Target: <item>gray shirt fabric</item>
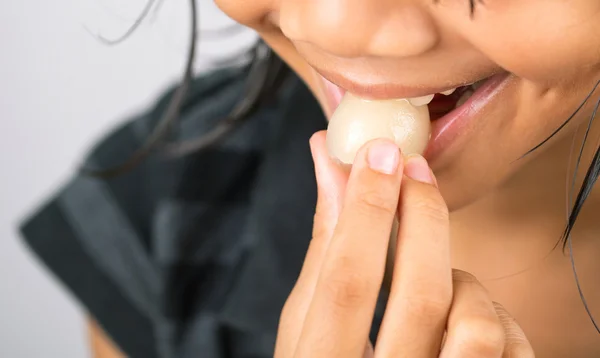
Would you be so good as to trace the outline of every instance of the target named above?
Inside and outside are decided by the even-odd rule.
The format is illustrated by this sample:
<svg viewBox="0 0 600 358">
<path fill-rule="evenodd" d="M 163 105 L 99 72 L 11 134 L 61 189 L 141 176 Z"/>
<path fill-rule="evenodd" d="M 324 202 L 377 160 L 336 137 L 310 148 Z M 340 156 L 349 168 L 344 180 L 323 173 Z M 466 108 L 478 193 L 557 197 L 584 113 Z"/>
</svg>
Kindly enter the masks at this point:
<svg viewBox="0 0 600 358">
<path fill-rule="evenodd" d="M 311 236 L 316 190 L 308 139 L 315 132 L 326 127 L 326 121 L 316 100 L 298 77 L 291 75 L 277 96 L 217 146 L 185 157 L 167 160 L 158 152 L 129 172 L 109 181 L 77 175 L 22 224 L 22 235 L 33 251 L 86 308 L 114 341 L 128 356 L 145 358 L 160 357 L 257 358 L 272 357 L 280 311 L 298 275 Z M 201 136 L 223 118 L 241 97 L 248 68 L 222 70 L 194 80 L 172 140 L 181 140 Z M 102 140 L 86 158 L 86 166 L 106 168 L 118 164 L 140 146 L 161 116 L 171 95 L 170 90 L 149 111 L 129 121 Z M 373 340 L 381 318 L 382 300 L 372 331 Z"/>
</svg>

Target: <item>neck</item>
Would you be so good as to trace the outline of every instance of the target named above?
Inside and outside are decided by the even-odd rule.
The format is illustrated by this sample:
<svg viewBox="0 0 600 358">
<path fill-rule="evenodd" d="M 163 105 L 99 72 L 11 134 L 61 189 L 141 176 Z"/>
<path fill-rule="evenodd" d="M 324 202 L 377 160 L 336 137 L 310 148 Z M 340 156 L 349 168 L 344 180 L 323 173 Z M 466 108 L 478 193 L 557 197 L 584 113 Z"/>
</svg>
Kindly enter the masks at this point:
<svg viewBox="0 0 600 358">
<path fill-rule="evenodd" d="M 586 146 L 574 181 L 575 168 L 585 129 L 582 123 L 573 140 L 573 135 L 556 142 L 533 159 L 519 172 L 490 195 L 462 209 L 452 213 L 452 232 L 453 260 L 456 267 L 478 273 L 482 279 L 491 279 L 512 275 L 530 268 L 542 262 L 552 253 L 557 252 L 562 255 L 562 245 L 560 241 L 567 223 L 567 216 L 577 195 L 598 145 L 597 140 L 600 136 L 600 126 L 596 126 L 589 134 Z M 597 214 L 600 210 L 600 190 L 596 187 L 588 197 L 571 234 L 575 246 L 600 248 L 600 221 Z"/>
</svg>

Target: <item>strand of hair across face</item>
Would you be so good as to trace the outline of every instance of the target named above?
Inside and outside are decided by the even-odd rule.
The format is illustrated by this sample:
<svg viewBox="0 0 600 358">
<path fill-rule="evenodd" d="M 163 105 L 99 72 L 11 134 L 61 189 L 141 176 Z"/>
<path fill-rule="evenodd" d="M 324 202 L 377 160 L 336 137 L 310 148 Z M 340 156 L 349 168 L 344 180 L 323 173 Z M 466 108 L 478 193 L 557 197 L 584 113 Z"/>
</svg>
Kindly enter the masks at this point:
<svg viewBox="0 0 600 358">
<path fill-rule="evenodd" d="M 583 152 L 593 122 L 600 106 L 600 96 L 599 96 L 588 123 L 576 164 L 570 189 L 567 194 L 568 201 L 567 216 L 567 226 L 565 230 L 564 237 L 563 251 L 568 246 L 570 261 L 578 293 L 588 316 L 596 331 L 600 334 L 600 327 L 592 314 L 584 294 L 577 271 L 574 257 L 571 232 L 578 215 L 586 199 L 589 195 L 598 178 L 600 171 L 600 146 L 598 146 L 579 193 L 574 205 L 572 199 L 574 192 L 577 175 Z M 594 90 L 600 82 L 599 80 Z"/>
<path fill-rule="evenodd" d="M 545 144 L 563 129 L 579 112 L 583 108 L 587 102 L 589 100 L 600 84 L 600 79 L 593 88 L 580 104 L 577 108 L 558 128 L 551 134 L 545 139 L 524 154 L 518 159 L 522 159 L 532 153 L 539 148 Z"/>
<path fill-rule="evenodd" d="M 573 178 L 571 187 L 569 191 L 570 200 L 572 199 L 574 192 L 574 188 L 579 170 L 580 165 L 591 128 L 598 108 L 598 103 L 592 113 L 587 125 L 583 139 L 579 151 L 574 170 Z M 563 241 L 563 250 L 565 249 L 566 243 L 566 238 L 570 233 L 581 207 L 584 202 L 580 200 L 580 196 L 579 194 L 575 204 L 569 208 L 569 215 L 565 232 L 557 244 Z M 587 187 L 585 179 L 580 191 L 580 194 Z M 591 169 L 593 166 L 593 161 L 590 167 Z M 590 184 L 593 186 L 595 181 Z M 588 197 L 586 196 L 583 200 Z"/>
</svg>

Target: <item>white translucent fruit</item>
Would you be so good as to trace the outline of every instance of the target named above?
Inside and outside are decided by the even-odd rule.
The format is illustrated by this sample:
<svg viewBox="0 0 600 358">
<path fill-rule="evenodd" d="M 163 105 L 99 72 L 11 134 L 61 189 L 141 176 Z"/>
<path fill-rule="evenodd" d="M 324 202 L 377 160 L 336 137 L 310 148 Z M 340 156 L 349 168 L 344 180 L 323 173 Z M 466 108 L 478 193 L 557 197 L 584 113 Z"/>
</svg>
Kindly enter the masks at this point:
<svg viewBox="0 0 600 358">
<path fill-rule="evenodd" d="M 331 157 L 345 164 L 352 164 L 358 150 L 371 139 L 386 138 L 395 142 L 401 148 L 403 156 L 415 153 L 423 154 L 430 137 L 430 121 L 428 108 L 426 104 L 430 102 L 431 97 L 422 102 L 404 99 L 380 100 L 366 100 L 347 93 L 329 121 L 326 143 L 328 152 Z M 384 285 L 389 288 L 391 283 L 391 274 L 394 260 L 398 225 L 397 218 L 393 223 L 389 245 Z"/>
<path fill-rule="evenodd" d="M 326 142 L 328 151 L 331 157 L 345 164 L 352 164 L 357 151 L 366 143 L 372 139 L 385 138 L 392 140 L 401 148 L 403 156 L 413 153 L 423 154 L 430 137 L 430 120 L 427 105 L 414 106 L 408 99 L 374 100 L 362 99 L 347 92 L 329 122 Z"/>
</svg>

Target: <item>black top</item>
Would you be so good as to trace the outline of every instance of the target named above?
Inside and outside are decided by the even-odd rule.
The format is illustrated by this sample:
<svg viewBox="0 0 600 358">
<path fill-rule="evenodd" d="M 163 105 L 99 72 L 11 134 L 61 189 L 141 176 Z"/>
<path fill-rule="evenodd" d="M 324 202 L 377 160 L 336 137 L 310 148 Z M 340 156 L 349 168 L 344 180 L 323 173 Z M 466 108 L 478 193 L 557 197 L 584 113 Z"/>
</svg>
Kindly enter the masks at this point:
<svg viewBox="0 0 600 358">
<path fill-rule="evenodd" d="M 22 225 L 22 233 L 30 247 L 86 308 L 127 356 L 146 358 L 158 357 L 259 358 L 272 357 L 280 311 L 298 275 L 311 235 L 316 189 L 308 139 L 315 132 L 326 127 L 326 122 L 318 103 L 300 79 L 292 74 L 273 103 L 263 108 L 218 146 L 189 156 L 167 160 L 158 153 L 127 173 L 109 181 L 77 175 Z M 174 135 L 176 140 L 195 138 L 210 130 L 241 98 L 247 69 L 226 69 L 194 81 Z M 151 110 L 136 117 L 106 137 L 86 158 L 87 166 L 105 168 L 118 164 L 140 147 L 161 116 L 171 95 L 169 91 Z M 381 318 L 378 314 L 372 336 Z"/>
</svg>

